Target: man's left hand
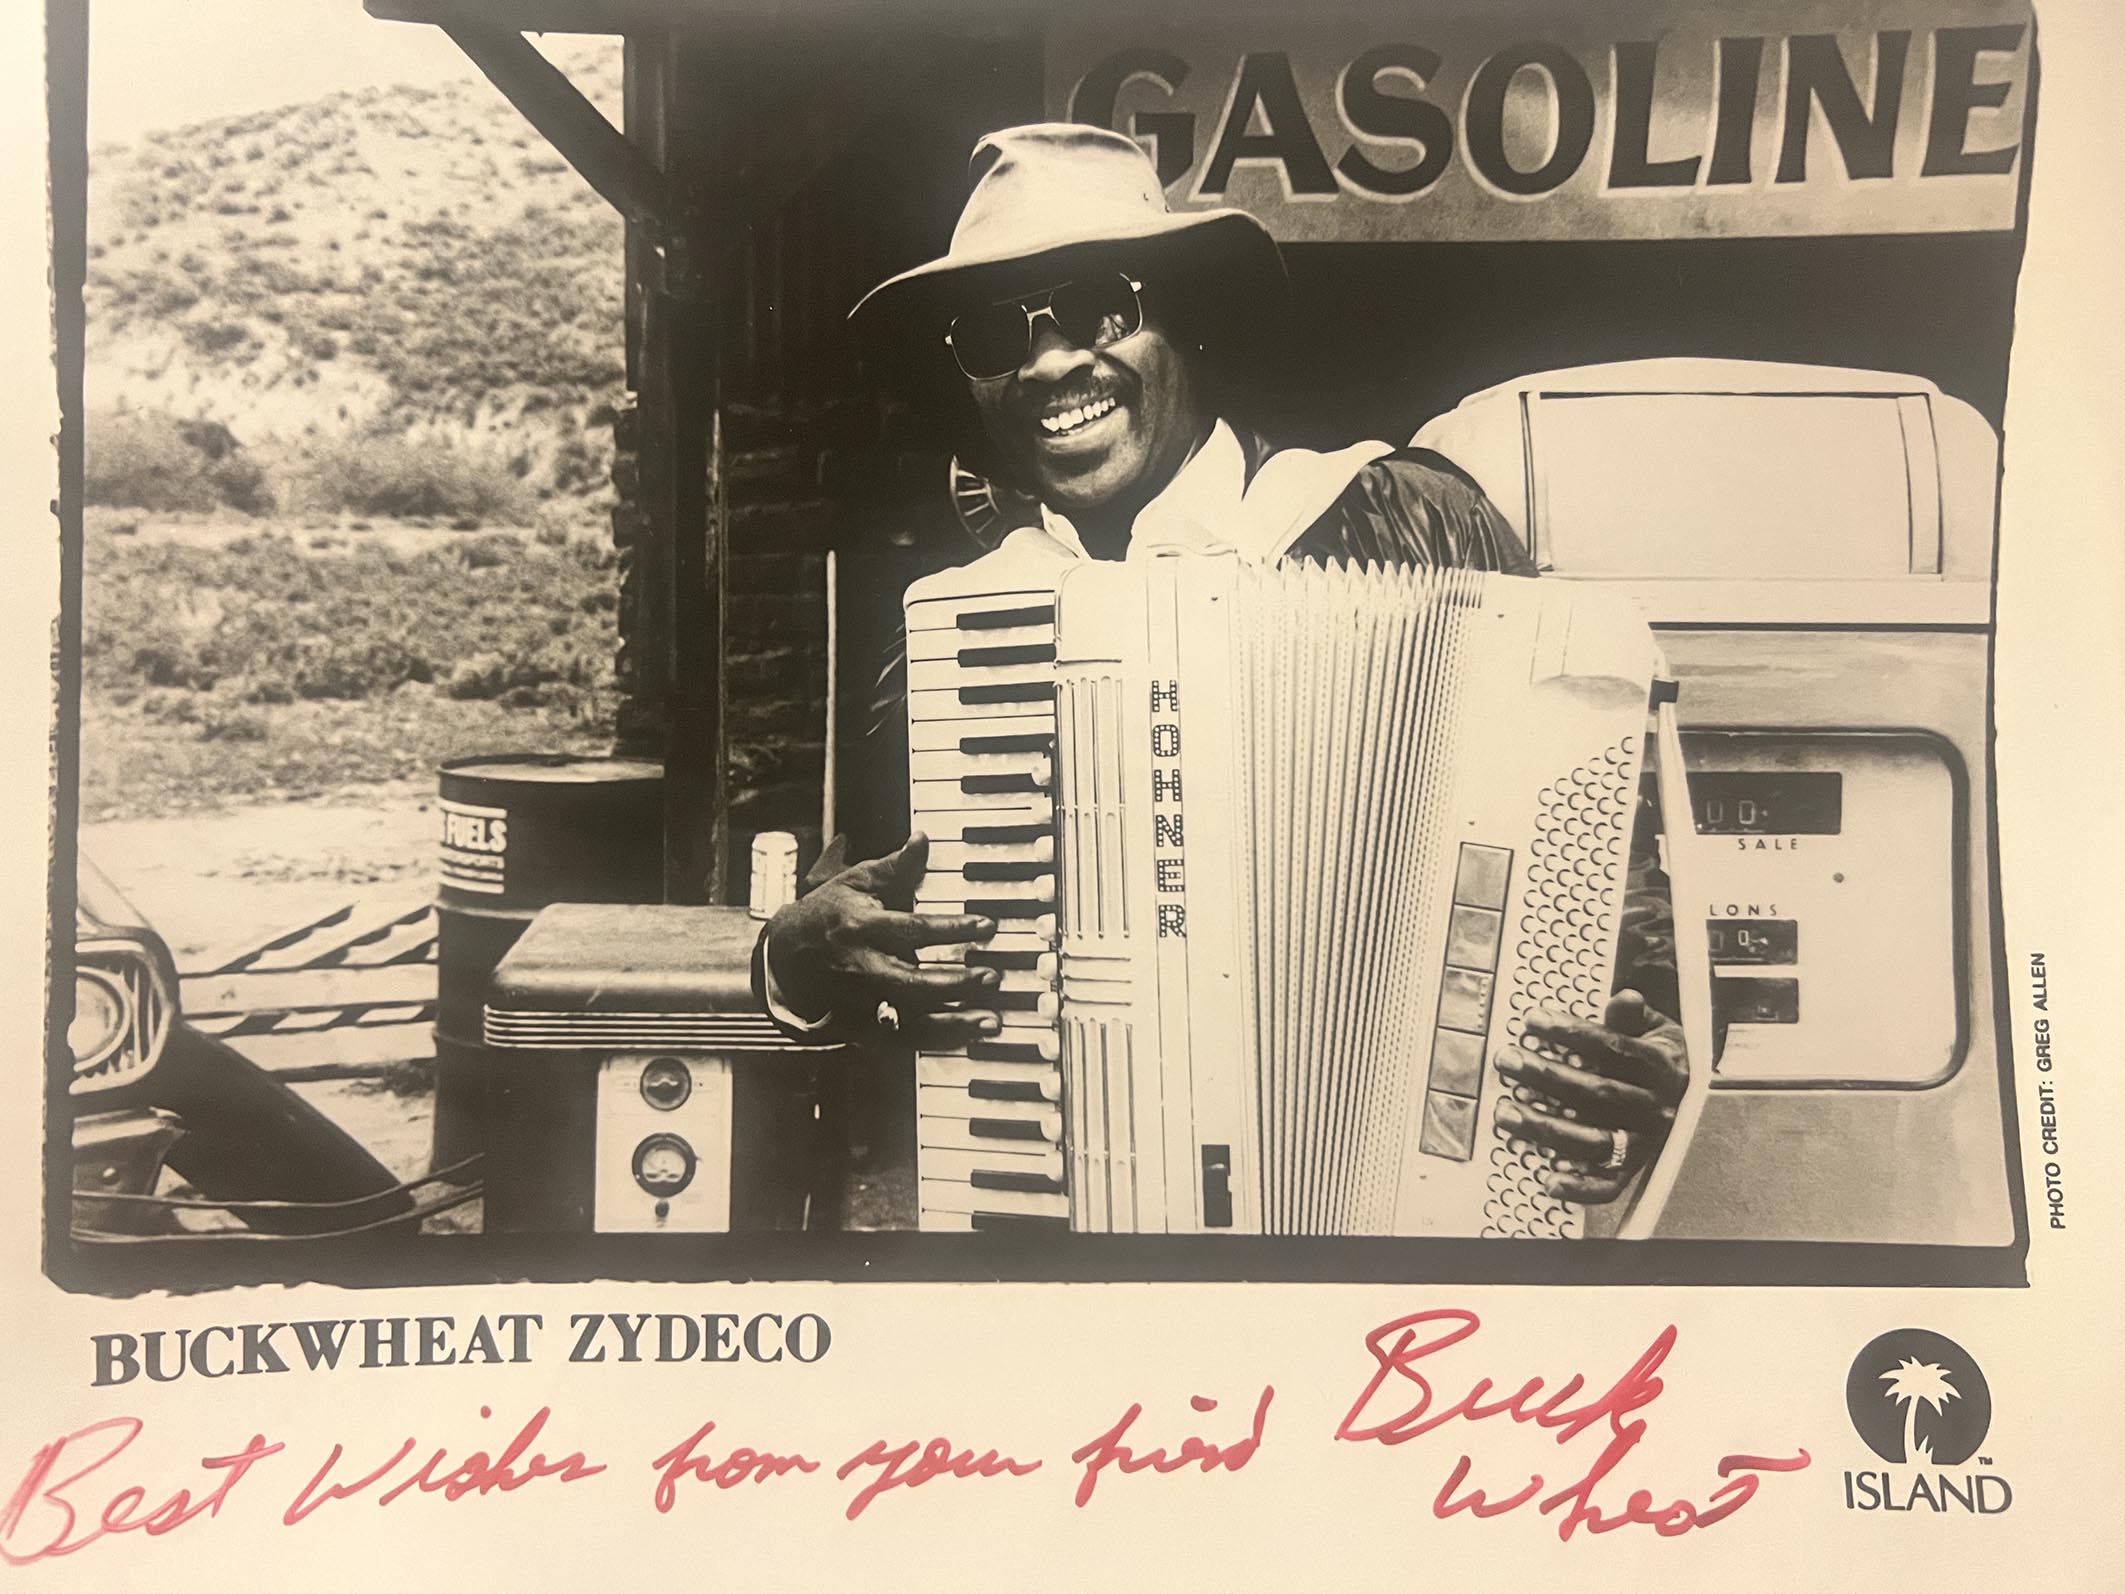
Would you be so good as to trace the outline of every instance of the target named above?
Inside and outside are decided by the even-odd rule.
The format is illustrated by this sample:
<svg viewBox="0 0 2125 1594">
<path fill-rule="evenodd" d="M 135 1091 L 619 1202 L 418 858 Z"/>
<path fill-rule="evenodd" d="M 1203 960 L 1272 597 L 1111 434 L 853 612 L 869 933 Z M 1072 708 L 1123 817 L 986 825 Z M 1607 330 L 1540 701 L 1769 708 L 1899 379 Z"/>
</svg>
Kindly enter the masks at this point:
<svg viewBox="0 0 2125 1594">
<path fill-rule="evenodd" d="M 1626 990 L 1609 999 L 1601 1025 L 1543 1010 L 1529 1017 L 1522 1042 L 1499 1052 L 1494 1061 L 1505 1081 L 1533 1093 L 1532 1103 L 1502 1097 L 1497 1106 L 1497 1123 L 1506 1133 L 1550 1148 L 1560 1160 L 1545 1182 L 1553 1194 L 1567 1201 L 1595 1204 L 1613 1201 L 1664 1146 L 1690 1075 L 1681 1026 L 1648 1007 L 1639 993 Z M 1570 1057 L 1544 1056 L 1527 1043 L 1535 1042 Z"/>
</svg>

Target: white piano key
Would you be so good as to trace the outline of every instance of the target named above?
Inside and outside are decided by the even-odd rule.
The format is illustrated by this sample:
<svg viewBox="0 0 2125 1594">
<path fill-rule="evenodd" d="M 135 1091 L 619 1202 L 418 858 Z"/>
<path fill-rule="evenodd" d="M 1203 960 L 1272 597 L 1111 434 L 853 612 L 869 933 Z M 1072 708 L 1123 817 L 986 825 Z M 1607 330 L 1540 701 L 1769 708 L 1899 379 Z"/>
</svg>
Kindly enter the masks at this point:
<svg viewBox="0 0 2125 1594">
<path fill-rule="evenodd" d="M 934 842 L 962 840 L 965 830 L 1009 825 L 1038 825 L 1052 829 L 1054 818 L 1051 799 L 1040 793 L 962 795 L 956 780 L 923 782 L 920 797 L 934 797 L 937 801 L 916 804 L 917 826 Z"/>
<path fill-rule="evenodd" d="M 971 1176 L 977 1171 L 1014 1175 L 1060 1183 L 1064 1182 L 1064 1154 L 1059 1145 L 1035 1148 L 1023 1154 L 1012 1154 L 994 1150 L 971 1151 L 931 1148 L 923 1163 L 921 1178 L 971 1182 Z"/>
<path fill-rule="evenodd" d="M 934 781 L 964 782 L 968 777 L 1024 777 L 1032 792 L 1053 792 L 1053 760 L 1048 754 L 1035 752 L 965 754 L 954 750 L 911 750 L 910 761 L 911 779 L 919 782 Z M 1022 786 L 1012 788 L 1019 795 L 1030 795 Z"/>
<path fill-rule="evenodd" d="M 962 680 L 949 687 L 926 688 L 909 692 L 909 720 L 916 727 L 992 719 L 1020 719 L 1052 726 L 1056 715 L 1051 676 L 1042 666 L 1025 667 L 1026 680 L 988 679 L 986 671 L 979 681 Z"/>
<path fill-rule="evenodd" d="M 971 1058 L 961 1054 L 924 1054 L 918 1058 L 917 1075 L 919 1085 L 937 1085 L 964 1088 L 974 1081 L 989 1081 L 1037 1089 L 1046 1102 L 1059 1102 L 1061 1094 L 1061 1074 L 1056 1064 Z"/>
<path fill-rule="evenodd" d="M 932 871 L 961 871 L 969 861 L 1009 864 L 1052 864 L 1054 860 L 1054 839 L 1046 827 L 1039 827 L 1043 832 L 1036 839 L 1003 841 L 948 839 L 932 835 L 928 863 Z M 1017 827 L 964 827 L 965 828 L 1013 829 Z"/>
<path fill-rule="evenodd" d="M 910 725 L 909 744 L 912 752 L 947 752 L 964 756 L 997 756 L 992 753 L 966 753 L 961 745 L 970 740 L 1001 737 L 1039 737 L 1051 744 L 1055 733 L 1052 716 L 1032 714 L 1000 715 L 992 710 L 983 714 L 956 718 L 949 717 L 915 721 Z"/>
<path fill-rule="evenodd" d="M 926 1115 L 918 1118 L 918 1160 L 931 1149 L 976 1151 L 1014 1148 L 1032 1150 L 1063 1144 L 1059 1124 L 1032 1119 L 1007 1119 L 990 1115 L 980 1119 Z M 991 1126 L 1016 1126 L 1021 1132 L 986 1133 Z"/>
<path fill-rule="evenodd" d="M 1053 681 L 1053 665 L 1028 654 L 1023 656 L 1023 661 L 962 665 L 952 659 L 910 661 L 907 667 L 907 689 L 912 693 L 940 690 L 956 691 L 962 687 L 980 684 L 1026 684 Z M 1024 644 L 1028 649 L 1039 648 L 1041 644 Z"/>
<path fill-rule="evenodd" d="M 925 1179 L 920 1180 L 919 1198 L 925 1208 L 971 1214 L 992 1213 L 1009 1216 L 1068 1218 L 1068 1197 L 1063 1194 L 1042 1194 L 978 1189 L 955 1181 Z"/>
<path fill-rule="evenodd" d="M 983 1118 L 1032 1123 L 1049 1132 L 1050 1140 L 1060 1136 L 1060 1119 L 1055 1104 L 1048 1102 L 999 1101 L 973 1097 L 964 1085 L 918 1084 L 917 1111 L 926 1117 L 958 1119 Z M 1009 1136 L 993 1137 L 1007 1141 Z"/>
<path fill-rule="evenodd" d="M 960 653 L 1000 647 L 1052 645 L 1055 639 L 1055 626 L 1052 619 L 1044 623 L 977 629 L 911 631 L 907 636 L 909 661 L 945 660 L 957 664 Z M 1005 612 L 1000 609 L 987 612 Z"/>
<path fill-rule="evenodd" d="M 1031 955 L 1044 960 L 1034 972 L 1040 974 L 1053 984 L 1057 974 L 1057 966 L 1050 942 L 1025 931 L 1015 931 L 1008 927 L 1013 921 L 1004 921 L 1004 925 L 990 940 L 967 943 L 938 943 L 918 949 L 918 961 L 933 963 L 954 963 L 966 961 L 968 952 L 988 952 L 1017 955 Z"/>
<path fill-rule="evenodd" d="M 931 870 L 917 888 L 916 902 L 919 909 L 922 904 L 969 904 L 983 901 L 1012 904 L 1014 909 L 1023 904 L 1053 904 L 1057 898 L 1053 875 L 1022 881 L 968 881 L 956 871 Z M 971 911 L 955 905 L 945 911 Z M 1024 917 L 1020 912 L 1010 912 L 1007 917 Z"/>
<path fill-rule="evenodd" d="M 962 634 L 972 629 L 961 623 L 967 615 L 993 615 L 1004 611 L 1046 609 L 1052 614 L 1056 599 L 1054 588 L 984 588 L 978 583 L 962 593 L 919 597 L 904 607 L 908 632 L 949 631 Z M 979 564 L 961 569 L 977 571 Z"/>
</svg>

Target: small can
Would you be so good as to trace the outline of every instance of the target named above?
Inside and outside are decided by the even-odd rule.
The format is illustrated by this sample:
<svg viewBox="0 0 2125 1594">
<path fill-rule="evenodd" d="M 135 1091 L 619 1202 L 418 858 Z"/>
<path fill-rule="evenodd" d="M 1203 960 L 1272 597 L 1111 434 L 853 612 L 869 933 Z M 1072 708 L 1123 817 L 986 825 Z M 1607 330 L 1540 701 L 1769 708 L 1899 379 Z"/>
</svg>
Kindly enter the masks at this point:
<svg viewBox="0 0 2125 1594">
<path fill-rule="evenodd" d="M 791 832 L 772 831 L 757 834 L 751 845 L 750 916 L 765 921 L 797 895 L 797 839 Z"/>
</svg>

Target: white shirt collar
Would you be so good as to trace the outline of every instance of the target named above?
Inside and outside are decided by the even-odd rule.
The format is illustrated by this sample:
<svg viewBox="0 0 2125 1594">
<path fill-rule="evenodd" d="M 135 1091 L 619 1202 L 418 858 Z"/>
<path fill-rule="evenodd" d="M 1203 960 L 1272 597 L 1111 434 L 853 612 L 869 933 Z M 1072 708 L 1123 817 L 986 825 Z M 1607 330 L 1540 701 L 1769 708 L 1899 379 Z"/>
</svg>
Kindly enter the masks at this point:
<svg viewBox="0 0 2125 1594">
<path fill-rule="evenodd" d="M 1135 518 L 1126 557 L 1133 560 L 1163 553 L 1237 553 L 1244 561 L 1273 564 L 1368 464 L 1394 451 L 1385 442 L 1367 441 L 1328 454 L 1293 448 L 1271 453 L 1250 480 L 1245 453 L 1234 430 L 1220 419 L 1200 447 Z M 1040 513 L 1047 532 L 1080 558 L 1088 555 L 1069 519 L 1043 505 Z"/>
</svg>

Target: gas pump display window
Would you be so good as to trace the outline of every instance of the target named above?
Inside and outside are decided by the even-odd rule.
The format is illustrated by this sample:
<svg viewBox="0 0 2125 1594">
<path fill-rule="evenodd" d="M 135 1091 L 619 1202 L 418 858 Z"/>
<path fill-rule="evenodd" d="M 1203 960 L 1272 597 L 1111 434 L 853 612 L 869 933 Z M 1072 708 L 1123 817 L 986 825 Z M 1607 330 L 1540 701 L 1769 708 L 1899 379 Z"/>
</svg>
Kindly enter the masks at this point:
<svg viewBox="0 0 2125 1594">
<path fill-rule="evenodd" d="M 1911 732 L 1787 732 L 1766 730 L 1684 734 L 1691 804 L 1709 899 L 1701 904 L 1710 955 L 1713 1008 L 1722 1035 L 1712 1083 L 1725 1088 L 1824 1086 L 1925 1087 L 1945 1081 L 1961 1058 L 1961 858 L 1957 842 L 1959 771 L 1952 748 L 1934 737 Z"/>
<path fill-rule="evenodd" d="M 1688 781 L 1695 827 L 1700 835 L 1837 835 L 1841 830 L 1843 778 L 1839 771 L 1692 771 Z"/>
</svg>

